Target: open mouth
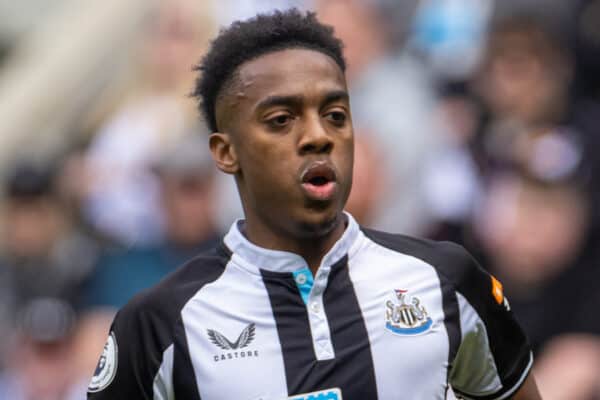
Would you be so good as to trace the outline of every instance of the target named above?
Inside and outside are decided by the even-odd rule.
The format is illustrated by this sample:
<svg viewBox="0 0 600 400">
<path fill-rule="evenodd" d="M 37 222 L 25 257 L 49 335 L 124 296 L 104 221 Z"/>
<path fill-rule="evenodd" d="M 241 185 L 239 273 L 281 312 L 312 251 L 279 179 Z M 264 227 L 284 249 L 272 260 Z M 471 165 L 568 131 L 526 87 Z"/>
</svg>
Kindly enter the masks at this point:
<svg viewBox="0 0 600 400">
<path fill-rule="evenodd" d="M 304 172 L 301 177 L 302 186 L 309 197 L 316 200 L 328 200 L 335 194 L 336 186 L 336 176 L 335 171 L 329 163 L 322 162 L 318 162 L 310 165 Z"/>
</svg>

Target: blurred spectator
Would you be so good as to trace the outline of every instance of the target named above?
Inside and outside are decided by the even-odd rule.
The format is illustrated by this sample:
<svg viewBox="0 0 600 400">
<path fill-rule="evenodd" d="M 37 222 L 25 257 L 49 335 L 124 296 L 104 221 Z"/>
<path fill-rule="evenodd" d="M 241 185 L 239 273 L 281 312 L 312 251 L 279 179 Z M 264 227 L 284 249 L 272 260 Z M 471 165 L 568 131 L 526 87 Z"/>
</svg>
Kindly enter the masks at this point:
<svg viewBox="0 0 600 400">
<path fill-rule="evenodd" d="M 552 280 L 567 268 L 573 265 L 583 247 L 589 227 L 588 210 L 585 198 L 579 189 L 569 184 L 540 181 L 513 175 L 508 175 L 493 180 L 485 196 L 477 222 L 479 236 L 492 261 L 491 266 L 496 274 L 503 278 L 508 291 L 523 296 L 532 296 L 539 287 Z"/>
<path fill-rule="evenodd" d="M 94 242 L 82 234 L 72 225 L 64 204 L 57 194 L 55 188 L 54 172 L 52 168 L 27 164 L 22 164 L 14 169 L 8 178 L 5 187 L 2 214 L 2 221 L 0 261 L 0 275 L 2 275 L 4 319 L 0 325 L 10 332 L 2 332 L 8 335 L 17 322 L 27 316 L 31 306 L 42 299 L 61 304 L 72 313 L 79 303 L 82 285 L 93 266 L 98 249 Z"/>
<path fill-rule="evenodd" d="M 560 336 L 548 345 L 543 354 L 537 361 L 537 366 L 535 372 L 537 382 L 544 400 L 595 400 L 600 398 L 600 358 L 600 341 L 597 336 L 578 334 Z"/>
<path fill-rule="evenodd" d="M 536 351 L 540 351 L 551 338 L 564 333 L 581 332 L 600 333 L 600 321 L 593 316 L 600 305 L 591 300 L 598 284 L 591 279 L 597 273 L 595 239 L 589 232 L 588 210 L 585 197 L 577 187 L 570 184 L 541 181 L 509 174 L 501 179 L 495 179 L 485 197 L 477 221 L 476 229 L 487 258 L 487 266 L 503 283 L 512 308 L 524 327 Z"/>
<path fill-rule="evenodd" d="M 202 249 L 212 245 L 219 238 L 214 216 L 215 204 L 213 186 L 215 168 L 206 143 L 206 137 L 198 134 L 189 136 L 170 149 L 154 167 L 154 172 L 158 178 L 161 196 L 162 213 L 165 217 L 165 236 L 154 243 L 108 254 L 101 260 L 91 280 L 89 290 L 89 302 L 91 306 L 104 306 L 121 307 L 137 292 L 151 286 L 186 261 L 192 258 Z"/>
<path fill-rule="evenodd" d="M 450 82 L 443 85 L 440 90 L 440 98 L 432 116 L 438 119 L 442 145 L 423 160 L 425 165 L 422 177 L 424 200 L 432 219 L 429 229 L 429 236 L 460 242 L 464 241 L 464 225 L 469 223 L 474 208 L 482 192 L 482 178 L 470 145 L 475 138 L 480 111 L 476 103 L 470 95 L 466 84 L 461 82 Z"/>
<path fill-rule="evenodd" d="M 206 43 L 207 36 L 212 30 L 212 22 L 206 11 L 207 3 L 188 0 L 164 0 L 160 4 L 156 18 L 149 27 L 142 56 L 139 87 L 115 114 L 101 127 L 91 144 L 87 159 L 89 171 L 89 191 L 85 206 L 86 215 L 97 229 L 128 244 L 151 242 L 161 235 L 162 225 L 159 202 L 159 190 L 156 178 L 147 168 L 160 157 L 162 150 L 194 128 L 197 115 L 193 101 L 186 96 L 192 86 L 194 75 L 192 67 L 197 61 Z"/>
<path fill-rule="evenodd" d="M 496 118 L 513 119 L 529 127 L 537 127 L 560 120 L 567 110 L 569 98 L 568 91 L 572 76 L 572 59 L 564 44 L 555 37 L 548 28 L 538 21 L 527 17 L 514 17 L 498 22 L 491 34 L 479 82 L 480 92 L 491 112 Z"/>
<path fill-rule="evenodd" d="M 0 400 L 72 400 L 84 398 L 85 390 L 80 374 L 73 361 L 77 357 L 73 350 L 74 320 L 69 308 L 59 301 L 48 299 L 40 299 L 31 304 L 28 310 L 27 315 L 20 323 L 17 336 L 8 354 L 8 367 L 0 375 Z"/>
<path fill-rule="evenodd" d="M 489 45 L 476 86 L 488 113 L 482 124 L 479 135 L 476 140 L 479 154 L 476 155 L 485 175 L 493 174 L 495 169 L 513 165 L 526 169 L 535 169 L 539 173 L 565 175 L 576 173 L 590 183 L 590 174 L 597 164 L 597 155 L 586 149 L 596 144 L 600 138 L 598 107 L 572 97 L 573 70 L 573 59 L 563 39 L 559 40 L 547 26 L 537 20 L 523 17 L 513 17 L 498 23 L 491 35 Z"/>
<path fill-rule="evenodd" d="M 87 167 L 86 158 L 86 152 L 87 148 L 85 142 L 79 142 L 63 153 L 61 161 L 61 169 L 56 181 L 57 190 L 62 200 L 69 212 L 71 219 L 78 229 L 98 242 L 100 247 L 114 246 L 120 243 L 113 237 L 96 229 L 86 217 L 83 209 L 92 184 L 93 178 L 90 176 L 91 172 Z"/>
</svg>

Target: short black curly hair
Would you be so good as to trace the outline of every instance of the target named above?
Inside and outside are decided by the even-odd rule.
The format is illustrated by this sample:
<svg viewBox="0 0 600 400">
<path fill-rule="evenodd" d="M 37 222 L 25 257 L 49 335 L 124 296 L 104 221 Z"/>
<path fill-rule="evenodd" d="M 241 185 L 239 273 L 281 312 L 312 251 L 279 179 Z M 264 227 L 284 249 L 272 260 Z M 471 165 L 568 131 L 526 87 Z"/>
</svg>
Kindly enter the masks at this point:
<svg viewBox="0 0 600 400">
<path fill-rule="evenodd" d="M 220 31 L 219 35 L 213 40 L 208 51 L 200 63 L 193 69 L 200 72 L 191 96 L 197 99 L 199 108 L 212 133 L 218 131 L 215 113 L 215 103 L 222 90 L 232 79 L 238 67 L 244 63 L 265 54 L 289 48 L 306 48 L 319 51 L 331 57 L 344 72 L 346 68 L 346 64 L 343 54 L 343 42 L 334 36 L 333 28 L 318 21 L 314 12 L 303 13 L 297 9 L 293 8 L 285 11 L 276 11 L 270 14 L 260 14 L 248 20 L 235 22 L 229 27 Z"/>
</svg>

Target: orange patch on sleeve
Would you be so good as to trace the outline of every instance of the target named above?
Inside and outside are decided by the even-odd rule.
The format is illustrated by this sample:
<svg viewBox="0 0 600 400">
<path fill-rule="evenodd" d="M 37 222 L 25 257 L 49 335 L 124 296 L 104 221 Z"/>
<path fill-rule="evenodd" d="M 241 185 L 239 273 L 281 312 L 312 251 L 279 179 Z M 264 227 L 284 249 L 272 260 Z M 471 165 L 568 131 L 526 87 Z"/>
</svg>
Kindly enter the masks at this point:
<svg viewBox="0 0 600 400">
<path fill-rule="evenodd" d="M 503 287 L 500 281 L 498 281 L 495 277 L 491 276 L 492 284 L 492 294 L 496 301 L 499 305 L 503 303 L 504 298 L 503 293 Z"/>
</svg>

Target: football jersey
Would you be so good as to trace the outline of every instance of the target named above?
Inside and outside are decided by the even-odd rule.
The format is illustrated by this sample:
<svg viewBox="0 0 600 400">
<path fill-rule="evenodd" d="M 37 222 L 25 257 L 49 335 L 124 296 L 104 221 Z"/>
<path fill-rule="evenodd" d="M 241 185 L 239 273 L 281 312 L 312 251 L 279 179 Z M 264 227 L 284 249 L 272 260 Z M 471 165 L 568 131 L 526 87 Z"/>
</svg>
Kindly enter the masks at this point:
<svg viewBox="0 0 600 400">
<path fill-rule="evenodd" d="M 88 399 L 145 399 L 234 400 L 443 399 L 458 397 L 469 399 L 502 399 L 511 397 L 524 381 L 532 365 L 532 357 L 526 338 L 512 314 L 499 282 L 484 271 L 462 247 L 448 242 L 435 242 L 361 228 L 347 213 L 347 226 L 343 235 L 327 253 L 314 276 L 303 257 L 289 252 L 264 249 L 250 242 L 243 234 L 243 220 L 234 223 L 219 245 L 193 259 L 155 287 L 139 294 L 116 315 L 106 344 L 88 390 Z"/>
</svg>

